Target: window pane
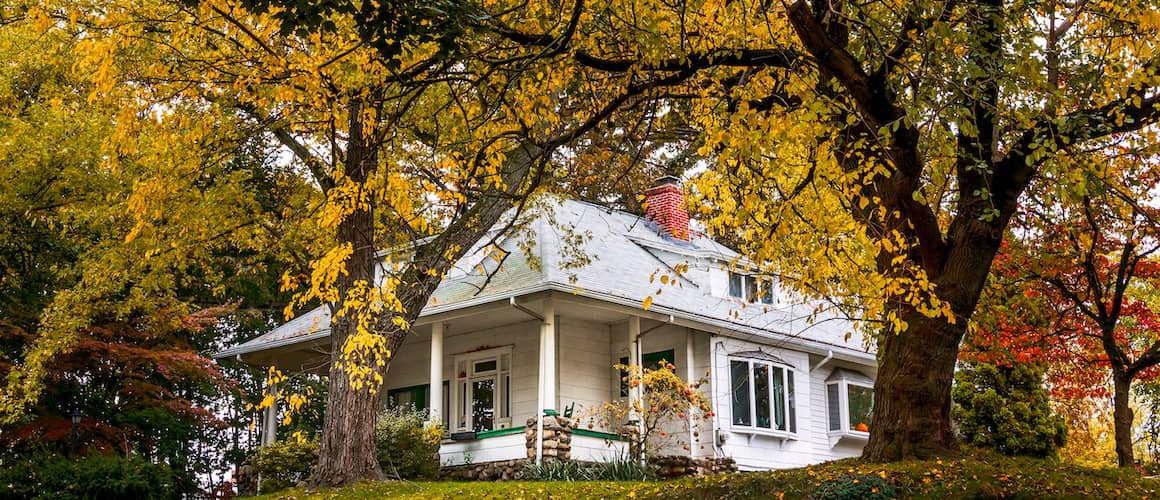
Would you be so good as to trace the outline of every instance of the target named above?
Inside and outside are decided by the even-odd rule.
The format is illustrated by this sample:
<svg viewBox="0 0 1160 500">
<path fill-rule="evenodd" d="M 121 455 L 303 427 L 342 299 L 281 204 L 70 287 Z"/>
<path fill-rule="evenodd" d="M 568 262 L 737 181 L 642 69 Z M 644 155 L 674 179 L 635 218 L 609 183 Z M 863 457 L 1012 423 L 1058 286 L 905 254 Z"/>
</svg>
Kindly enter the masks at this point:
<svg viewBox="0 0 1160 500">
<path fill-rule="evenodd" d="M 504 389 L 502 392 L 501 417 L 506 418 L 510 417 L 510 375 L 504 375 L 503 380 L 502 380 Z"/>
<path fill-rule="evenodd" d="M 627 370 L 619 370 L 620 390 L 620 397 L 627 397 L 629 394 L 629 384 L 626 379 L 629 374 Z M 623 357 L 619 359 L 619 364 L 628 366 L 629 362 L 629 357 Z"/>
<path fill-rule="evenodd" d="M 767 429 L 771 428 L 770 405 L 769 366 L 764 364 L 753 363 L 753 381 L 754 385 L 756 425 L 758 427 Z"/>
<path fill-rule="evenodd" d="M 733 424 L 747 426 L 752 425 L 750 411 L 748 362 L 742 361 L 730 361 L 730 368 L 731 374 L 732 414 Z"/>
<path fill-rule="evenodd" d="M 474 364 L 474 373 L 479 373 L 495 371 L 497 367 L 497 362 L 494 358 L 489 360 L 479 361 Z"/>
<path fill-rule="evenodd" d="M 459 419 L 458 424 L 459 428 L 463 429 L 467 428 L 469 410 L 466 402 L 467 400 L 468 387 L 466 382 L 462 382 L 458 384 L 459 390 L 459 403 L 458 407 Z"/>
<path fill-rule="evenodd" d="M 760 294 L 758 280 L 753 277 L 746 277 L 745 281 L 747 286 L 747 290 L 746 297 L 749 302 L 753 302 L 757 301 Z"/>
<path fill-rule="evenodd" d="M 774 368 L 772 372 L 773 378 L 773 386 L 772 390 L 775 409 L 776 429 L 781 430 L 786 430 L 785 386 L 784 379 L 784 369 L 778 368 Z"/>
<path fill-rule="evenodd" d="M 841 430 L 840 401 L 840 393 L 838 384 L 827 384 L 827 402 L 829 429 L 832 431 Z"/>
<path fill-rule="evenodd" d="M 873 404 L 873 392 L 871 388 L 852 385 L 848 385 L 849 401 L 849 430 L 864 432 L 868 432 Z"/>
<path fill-rule="evenodd" d="M 674 364 L 674 370 L 676 367 L 674 350 L 670 349 L 670 350 L 648 353 L 642 356 L 642 368 L 651 370 L 659 367 L 662 362 L 666 364 Z"/>
<path fill-rule="evenodd" d="M 450 383 L 446 379 L 442 384 L 443 405 L 442 406 L 442 421 L 445 430 L 450 430 L 450 423 L 449 419 L 451 410 L 450 405 L 451 398 L 450 391 Z"/>
<path fill-rule="evenodd" d="M 743 289 L 743 279 L 742 275 L 731 273 L 729 275 L 729 296 L 738 298 L 742 297 Z"/>
<path fill-rule="evenodd" d="M 773 304 L 772 282 L 766 282 L 762 284 L 764 288 L 761 293 L 761 302 L 765 304 Z"/>
<path fill-rule="evenodd" d="M 789 432 L 796 433 L 796 400 L 794 392 L 795 388 L 794 379 L 794 372 L 791 370 L 787 370 L 786 373 L 787 377 L 788 399 L 788 416 Z"/>
<path fill-rule="evenodd" d="M 494 427 L 494 418 L 495 408 L 494 399 L 495 379 L 486 379 L 472 381 L 472 412 L 473 430 L 477 432 L 481 431 L 492 430 Z"/>
</svg>

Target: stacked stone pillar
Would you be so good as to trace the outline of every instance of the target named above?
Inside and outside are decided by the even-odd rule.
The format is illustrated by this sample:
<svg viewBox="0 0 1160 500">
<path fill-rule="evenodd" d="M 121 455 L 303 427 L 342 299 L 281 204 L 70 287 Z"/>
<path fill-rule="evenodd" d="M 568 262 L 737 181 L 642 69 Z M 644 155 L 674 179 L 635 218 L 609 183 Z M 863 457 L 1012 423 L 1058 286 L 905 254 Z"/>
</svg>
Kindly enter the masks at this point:
<svg viewBox="0 0 1160 500">
<path fill-rule="evenodd" d="M 571 459 L 571 440 L 574 427 L 574 422 L 570 418 L 557 415 L 543 415 L 543 421 L 544 437 L 542 449 L 544 461 L 557 460 L 567 461 Z M 536 459 L 537 435 L 537 427 L 536 416 L 528 419 L 525 433 L 528 458 L 532 460 Z"/>
</svg>

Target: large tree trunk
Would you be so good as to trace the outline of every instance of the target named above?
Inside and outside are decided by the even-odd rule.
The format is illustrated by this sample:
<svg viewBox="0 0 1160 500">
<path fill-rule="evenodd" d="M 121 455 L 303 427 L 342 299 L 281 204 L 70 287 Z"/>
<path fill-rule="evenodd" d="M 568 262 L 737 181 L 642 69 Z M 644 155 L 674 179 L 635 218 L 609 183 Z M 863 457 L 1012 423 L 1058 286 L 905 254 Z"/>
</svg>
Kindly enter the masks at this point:
<svg viewBox="0 0 1160 500">
<path fill-rule="evenodd" d="M 350 386 L 348 374 L 333 361 L 329 379 L 329 389 L 319 459 L 310 481 L 311 487 L 336 487 L 354 483 L 363 480 L 381 480 L 383 476 L 377 460 L 374 436 L 374 417 L 379 393 L 363 389 L 355 389 Z M 335 342 L 334 353 L 342 353 Z"/>
<path fill-rule="evenodd" d="M 1113 414 L 1115 449 L 1119 467 L 1131 467 L 1135 465 L 1131 435 L 1134 413 L 1130 406 L 1130 389 L 1132 377 L 1118 370 L 1114 370 L 1113 376 L 1114 392 L 1114 410 Z"/>
<path fill-rule="evenodd" d="M 310 481 L 311 486 L 341 486 L 367 479 L 378 480 L 383 478 L 376 456 L 374 436 L 374 418 L 379 391 L 352 388 L 347 371 L 343 367 L 343 344 L 357 331 L 359 311 L 348 311 L 331 321 L 331 361 L 325 418 L 319 452 L 319 460 Z M 337 233 L 337 244 L 351 244 L 353 253 L 345 263 L 346 274 L 339 277 L 336 285 L 342 301 L 348 300 L 347 294 L 361 282 L 373 285 L 375 278 L 375 259 L 374 218 L 371 204 L 362 204 L 340 222 Z M 377 151 L 368 145 L 360 120 L 361 102 L 354 98 L 350 104 L 350 136 L 346 150 L 345 175 L 355 185 L 362 186 L 377 168 Z M 342 308 L 340 304 L 332 306 L 332 312 Z"/>
<path fill-rule="evenodd" d="M 434 240 L 416 248 L 409 265 L 403 270 L 402 283 L 395 291 L 403 309 L 398 312 L 386 311 L 374 322 L 375 333 L 386 336 L 387 363 L 378 368 L 380 375 L 385 374 L 391 360 L 397 356 L 409 330 L 401 328 L 392 320 L 396 315 L 407 325 L 413 324 L 446 271 L 491 228 L 518 199 L 524 199 L 537 185 L 542 170 L 535 168 L 546 152 L 535 145 L 525 144 L 507 152 L 508 165 L 503 175 L 505 190 L 488 192 L 481 196 L 465 214 L 460 215 Z M 310 480 L 311 487 L 337 487 L 365 480 L 381 480 L 383 476 L 376 455 L 374 428 L 379 391 L 366 387 L 358 389 L 351 386 L 348 373 L 340 365 L 343 345 L 358 326 L 356 318 L 350 313 L 332 319 L 330 381 L 319 460 Z M 339 278 L 338 289 L 343 296 L 361 280 L 373 284 L 375 279 L 375 250 L 373 213 L 369 205 L 348 215 L 339 226 L 338 243 L 352 243 L 354 252 L 346 264 L 347 275 Z M 362 137 L 359 125 L 352 121 L 350 142 L 347 151 L 346 174 L 349 179 L 362 185 L 377 166 L 377 152 L 354 137 Z M 357 110 L 357 102 L 351 108 Z"/>
<path fill-rule="evenodd" d="M 927 255 L 923 260 L 926 271 L 935 284 L 935 293 L 949 305 L 955 318 L 953 324 L 943 317 L 929 318 L 907 305 L 900 306 L 897 312 L 909 327 L 901 333 L 884 332 L 879 342 L 879 370 L 875 385 L 875 404 L 870 438 L 862 456 L 874 461 L 893 461 L 914 458 L 922 459 L 957 453 L 958 447 L 950 419 L 951 391 L 955 364 L 968 321 L 975 310 L 993 260 L 1001 241 L 1001 233 L 975 219 L 959 219 L 951 226 L 948 244 L 939 255 Z M 884 255 L 878 263 L 889 262 L 891 255 Z"/>
<path fill-rule="evenodd" d="M 957 451 L 957 443 L 950 424 L 950 394 L 959 345 L 965 330 L 965 323 L 948 324 L 943 318 L 931 319 L 911 310 L 901 316 L 910 325 L 906 332 L 896 335 L 886 334 L 879 346 L 880 367 L 875 385 L 875 402 L 870 440 L 864 452 L 865 456 L 873 460 L 890 461 L 904 458 L 943 455 Z"/>
</svg>

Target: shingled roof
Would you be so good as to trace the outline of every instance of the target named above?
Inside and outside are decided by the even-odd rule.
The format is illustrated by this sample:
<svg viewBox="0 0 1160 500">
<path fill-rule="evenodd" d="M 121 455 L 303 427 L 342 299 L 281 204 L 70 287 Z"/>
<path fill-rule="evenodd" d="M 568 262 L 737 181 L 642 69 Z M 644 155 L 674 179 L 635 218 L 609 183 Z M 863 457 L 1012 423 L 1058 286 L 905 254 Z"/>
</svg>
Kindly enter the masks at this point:
<svg viewBox="0 0 1160 500">
<path fill-rule="evenodd" d="M 435 291 L 419 318 L 536 292 L 553 290 L 642 309 L 645 297 L 653 297 L 649 311 L 689 319 L 722 330 L 807 346 L 817 353 L 833 347 L 849 353 L 866 352 L 861 338 L 848 321 L 823 316 L 811 322 L 805 321 L 815 306 L 780 290 L 775 305 L 746 304 L 735 299 L 710 295 L 707 273 L 691 271 L 662 286 L 659 275 L 677 276 L 675 269 L 682 264 L 723 267 L 739 261 L 739 254 L 698 232 L 691 230 L 687 240 L 676 238 L 645 217 L 576 200 L 549 198 L 539 203 L 519 228 L 497 242 L 508 254 L 500 264 L 476 249 L 468 253 Z M 329 309 L 324 305 L 247 342 L 215 354 L 220 358 L 320 339 L 329 336 Z"/>
</svg>

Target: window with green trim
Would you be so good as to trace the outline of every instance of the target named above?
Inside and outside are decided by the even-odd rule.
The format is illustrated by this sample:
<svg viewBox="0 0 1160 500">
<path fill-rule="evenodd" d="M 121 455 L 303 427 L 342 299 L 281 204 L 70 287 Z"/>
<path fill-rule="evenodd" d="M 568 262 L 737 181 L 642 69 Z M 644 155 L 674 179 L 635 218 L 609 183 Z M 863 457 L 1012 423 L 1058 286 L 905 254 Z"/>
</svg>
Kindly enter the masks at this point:
<svg viewBox="0 0 1160 500">
<path fill-rule="evenodd" d="M 395 407 L 412 406 L 417 410 L 427 410 L 430 408 L 429 399 L 430 392 L 427 384 L 408 387 L 388 389 L 386 403 L 390 407 Z M 442 395 L 443 399 L 441 420 L 446 429 L 449 424 L 448 419 L 449 415 L 450 393 L 450 387 L 448 379 L 442 382 Z"/>
<path fill-rule="evenodd" d="M 387 397 L 387 402 L 388 406 L 395 407 L 412 406 L 418 410 L 423 410 L 429 408 L 428 400 L 429 388 L 427 384 L 413 386 L 388 390 Z"/>
<path fill-rule="evenodd" d="M 647 369 L 656 369 L 661 362 L 664 362 L 675 365 L 675 351 L 672 349 L 660 351 L 645 354 L 641 356 L 642 368 Z M 627 397 L 629 394 L 628 382 L 624 379 L 627 377 L 627 372 L 622 370 L 620 374 L 620 397 Z M 618 361 L 623 365 L 629 365 L 629 357 L 623 357 Z"/>
</svg>

